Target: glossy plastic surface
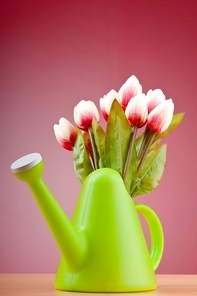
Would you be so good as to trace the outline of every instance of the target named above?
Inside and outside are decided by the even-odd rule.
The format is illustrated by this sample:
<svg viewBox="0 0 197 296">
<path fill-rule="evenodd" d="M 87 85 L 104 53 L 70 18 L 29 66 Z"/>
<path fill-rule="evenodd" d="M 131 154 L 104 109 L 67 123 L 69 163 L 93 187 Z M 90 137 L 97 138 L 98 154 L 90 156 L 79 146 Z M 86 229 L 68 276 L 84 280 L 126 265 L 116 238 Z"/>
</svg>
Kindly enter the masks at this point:
<svg viewBox="0 0 197 296">
<path fill-rule="evenodd" d="M 152 290 L 156 288 L 156 280 L 154 272 L 162 257 L 164 240 L 162 228 L 159 220 L 156 214 L 147 206 L 140 204 L 135 205 L 125 189 L 124 184 L 119 174 L 114 170 L 107 168 L 100 169 L 95 171 L 88 176 L 82 187 L 72 221 L 69 220 L 43 181 L 41 177 L 43 166 L 42 160 L 39 164 L 29 170 L 15 174 L 16 177 L 28 183 L 47 222 L 52 232 L 63 255 L 59 265 L 55 282 L 55 287 L 60 290 L 92 292 L 128 292 Z M 150 229 L 151 239 L 151 249 L 149 253 L 138 216 L 137 211 L 144 215 Z"/>
</svg>

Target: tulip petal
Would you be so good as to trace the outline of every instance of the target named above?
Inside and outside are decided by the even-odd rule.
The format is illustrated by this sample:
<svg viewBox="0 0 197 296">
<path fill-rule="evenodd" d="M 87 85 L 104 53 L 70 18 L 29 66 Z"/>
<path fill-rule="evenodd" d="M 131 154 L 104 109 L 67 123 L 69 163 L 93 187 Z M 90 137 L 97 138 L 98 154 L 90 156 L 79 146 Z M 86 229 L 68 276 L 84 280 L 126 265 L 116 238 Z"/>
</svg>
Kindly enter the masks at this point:
<svg viewBox="0 0 197 296">
<path fill-rule="evenodd" d="M 165 101 L 165 99 L 166 99 L 164 94 L 161 89 L 157 89 L 153 90 L 151 89 L 147 92 L 146 99 L 146 100 L 148 108 L 148 113 L 150 113 L 156 106 Z"/>
<path fill-rule="evenodd" d="M 126 110 L 125 109 L 125 114 L 127 117 L 129 121 L 132 126 L 136 126 L 140 128 L 141 127 L 146 123 L 148 114 L 147 105 L 145 99 L 145 94 L 138 94 L 138 95 L 132 98 L 128 104 Z"/>
<path fill-rule="evenodd" d="M 79 128 L 86 131 L 90 128 L 91 128 L 93 119 L 94 119 L 98 122 L 100 118 L 98 110 L 95 104 L 91 101 L 89 101 L 81 100 L 74 108 L 74 120 L 75 122 Z"/>
<path fill-rule="evenodd" d="M 105 95 L 104 96 L 104 97 L 100 99 L 100 108 L 103 116 L 106 121 L 108 120 L 108 118 L 111 108 L 113 102 L 116 98 L 118 101 L 118 93 L 113 89 Z"/>
<path fill-rule="evenodd" d="M 161 103 L 150 112 L 148 116 L 148 126 L 150 130 L 157 134 L 160 134 L 164 132 L 169 126 L 172 120 L 174 109 L 174 104 L 172 101 L 172 99 L 169 99 Z"/>
<path fill-rule="evenodd" d="M 76 138 L 76 128 L 66 119 L 62 117 L 59 121 L 59 125 L 61 132 L 60 136 L 65 140 L 69 141 L 70 143 L 71 141 L 71 145 L 74 146 Z"/>
<path fill-rule="evenodd" d="M 76 139 L 76 130 L 74 126 L 66 119 L 62 117 L 59 121 L 59 125 L 57 124 L 54 125 L 54 132 L 57 140 L 61 146 L 67 150 L 72 150 L 73 145 L 74 146 Z"/>
<path fill-rule="evenodd" d="M 138 94 L 142 93 L 142 87 L 139 82 L 139 81 L 135 75 L 132 75 L 131 77 L 127 79 L 127 81 L 123 84 L 118 93 L 119 97 L 119 102 L 123 109 L 124 110 L 125 110 L 129 102 L 132 98 Z"/>
<path fill-rule="evenodd" d="M 55 124 L 54 127 L 54 132 L 57 140 L 60 145 L 65 149 L 71 151 L 73 150 L 71 143 L 71 142 L 68 141 L 63 139 L 61 136 L 61 131 L 59 125 Z"/>
<path fill-rule="evenodd" d="M 100 106 L 101 112 L 103 116 L 106 121 L 108 120 L 108 115 L 106 111 L 105 110 L 105 95 L 104 98 L 100 98 Z"/>
<path fill-rule="evenodd" d="M 75 133 L 76 131 L 74 126 L 66 119 L 62 117 L 63 118 L 60 118 L 59 122 L 59 126 L 63 135 L 65 135 L 62 137 L 66 139 L 69 138 L 70 134 Z"/>
</svg>

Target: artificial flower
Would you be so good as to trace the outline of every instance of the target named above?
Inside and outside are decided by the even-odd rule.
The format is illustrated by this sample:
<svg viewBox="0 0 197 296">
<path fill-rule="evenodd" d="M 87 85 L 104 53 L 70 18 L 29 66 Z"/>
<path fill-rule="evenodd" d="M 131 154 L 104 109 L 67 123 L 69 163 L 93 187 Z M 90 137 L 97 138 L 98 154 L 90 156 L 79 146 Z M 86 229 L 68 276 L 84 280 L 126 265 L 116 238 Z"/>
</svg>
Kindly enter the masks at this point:
<svg viewBox="0 0 197 296">
<path fill-rule="evenodd" d="M 141 93 L 132 98 L 132 100 L 130 100 L 126 108 L 125 113 L 125 114 L 131 125 L 132 126 L 136 126 L 139 128 L 145 125 L 145 124 L 147 120 L 148 112 L 147 105 L 145 99 L 145 94 Z"/>
<path fill-rule="evenodd" d="M 111 106 L 115 98 L 116 99 L 118 100 L 118 94 L 113 88 L 110 92 L 103 96 L 103 98 L 100 98 L 100 108 L 103 116 L 106 121 L 108 120 L 108 117 L 110 112 Z"/>
<path fill-rule="evenodd" d="M 132 98 L 138 94 L 142 93 L 142 87 L 139 82 L 135 75 L 132 75 L 131 77 L 126 80 L 126 81 L 121 87 L 118 93 L 118 99 L 120 104 L 123 109 L 124 110 L 125 110 L 129 102 Z"/>
<path fill-rule="evenodd" d="M 169 99 L 161 103 L 150 112 L 148 116 L 148 120 L 147 122 L 149 129 L 153 132 L 157 134 L 160 134 L 167 130 L 172 120 L 174 109 L 174 104 L 172 101 L 172 99 Z"/>
<path fill-rule="evenodd" d="M 81 129 L 85 131 L 92 127 L 92 121 L 95 119 L 98 123 L 100 119 L 100 118 L 98 110 L 95 104 L 91 101 L 89 101 L 81 100 L 74 108 L 74 120 L 77 126 Z"/>
<path fill-rule="evenodd" d="M 54 127 L 54 132 L 57 140 L 62 147 L 67 150 L 72 151 L 75 143 L 76 137 L 76 130 L 74 126 L 66 119 L 62 117 L 59 121 L 59 124 L 55 124 Z"/>
<path fill-rule="evenodd" d="M 185 113 L 174 114 L 174 104 L 170 98 L 167 101 L 161 89 L 149 90 L 147 94 L 142 93 L 142 87 L 136 77 L 133 75 L 123 84 L 118 93 L 113 89 L 102 98 L 100 100 L 100 109 L 103 116 L 106 121 L 106 127 L 104 130 L 99 123 L 99 114 L 96 105 L 90 101 L 81 101 L 74 107 L 74 119 L 78 129 L 65 119 L 60 119 L 59 125 L 54 125 L 54 129 L 57 140 L 66 150 L 73 150 L 73 155 L 74 169 L 78 179 L 83 183 L 91 172 L 100 168 L 110 168 L 116 170 L 122 177 L 126 189 L 132 198 L 139 195 L 146 194 L 156 188 L 160 182 L 166 163 L 166 144 L 160 145 L 160 139 L 164 138 L 176 128 L 181 122 Z M 144 127 L 140 133 L 138 129 Z"/>
<path fill-rule="evenodd" d="M 153 90 L 151 89 L 147 92 L 146 99 L 146 100 L 148 108 L 148 113 L 149 113 L 158 105 L 166 100 L 165 96 L 161 89 L 157 89 Z"/>
</svg>

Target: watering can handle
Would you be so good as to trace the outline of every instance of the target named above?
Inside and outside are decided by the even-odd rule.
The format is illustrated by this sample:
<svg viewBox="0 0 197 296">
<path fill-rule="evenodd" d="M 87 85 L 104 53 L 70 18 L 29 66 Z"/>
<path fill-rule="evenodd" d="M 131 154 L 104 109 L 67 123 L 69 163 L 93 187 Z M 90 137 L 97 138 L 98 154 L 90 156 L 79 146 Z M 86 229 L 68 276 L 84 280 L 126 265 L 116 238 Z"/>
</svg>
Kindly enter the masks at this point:
<svg viewBox="0 0 197 296">
<path fill-rule="evenodd" d="M 161 260 L 163 252 L 164 244 L 164 236 L 162 226 L 160 221 L 158 217 L 154 211 L 149 207 L 143 204 L 137 203 L 134 205 L 136 206 L 136 210 L 143 215 L 148 225 L 150 232 L 151 243 L 150 250 L 150 256 L 152 263 L 154 271 L 156 270 Z"/>
</svg>

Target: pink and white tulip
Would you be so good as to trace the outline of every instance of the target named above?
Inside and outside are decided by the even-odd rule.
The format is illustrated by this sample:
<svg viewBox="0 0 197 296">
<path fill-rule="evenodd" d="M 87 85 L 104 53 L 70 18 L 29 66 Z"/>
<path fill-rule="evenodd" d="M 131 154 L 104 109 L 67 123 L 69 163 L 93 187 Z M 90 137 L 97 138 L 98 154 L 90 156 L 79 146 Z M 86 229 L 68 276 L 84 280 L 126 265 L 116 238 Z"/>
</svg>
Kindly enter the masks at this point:
<svg viewBox="0 0 197 296">
<path fill-rule="evenodd" d="M 118 100 L 118 94 L 113 88 L 110 92 L 103 96 L 103 98 L 100 98 L 100 108 L 103 116 L 106 121 L 108 120 L 109 115 L 112 104 L 115 98 L 116 99 Z"/>
<path fill-rule="evenodd" d="M 166 131 L 170 124 L 172 120 L 174 109 L 174 104 L 172 101 L 172 99 L 169 99 L 161 103 L 150 112 L 148 116 L 148 120 L 147 124 L 150 130 L 155 133 L 158 134 L 160 134 Z"/>
<path fill-rule="evenodd" d="M 120 104 L 123 109 L 124 110 L 125 110 L 130 100 L 137 95 L 141 93 L 142 93 L 142 87 L 139 82 L 139 81 L 134 74 L 131 77 L 127 79 L 127 81 L 123 84 L 118 93 L 119 98 L 118 99 Z"/>
<path fill-rule="evenodd" d="M 135 126 L 139 128 L 143 126 L 144 126 L 147 121 L 148 111 L 146 102 L 145 98 L 145 94 L 142 93 L 137 95 L 130 100 L 126 108 L 125 113 L 125 114 L 129 121 L 131 125 L 131 126 Z"/>
<path fill-rule="evenodd" d="M 81 129 L 85 131 L 92 127 L 92 121 L 95 119 L 98 123 L 100 119 L 100 118 L 98 110 L 95 104 L 91 101 L 88 101 L 82 100 L 75 106 L 74 111 L 74 120 L 77 126 Z"/>
<path fill-rule="evenodd" d="M 166 100 L 165 96 L 161 89 L 157 89 L 153 90 L 152 89 L 148 91 L 146 96 L 146 100 L 148 108 L 148 113 L 149 113 L 158 105 Z"/>
<path fill-rule="evenodd" d="M 54 127 L 54 132 L 57 140 L 62 147 L 67 150 L 72 151 L 75 143 L 76 137 L 76 128 L 66 119 L 62 117 L 59 121 L 59 124 L 55 124 Z"/>
</svg>

